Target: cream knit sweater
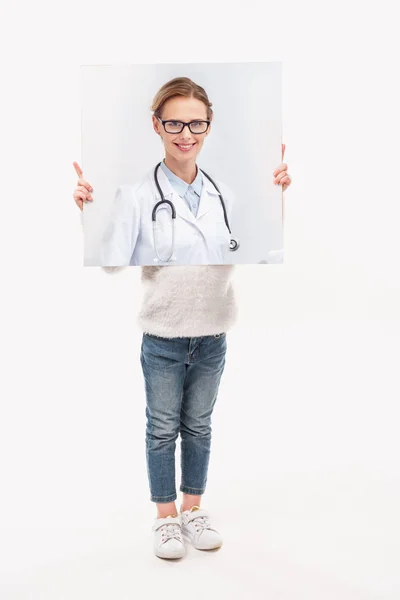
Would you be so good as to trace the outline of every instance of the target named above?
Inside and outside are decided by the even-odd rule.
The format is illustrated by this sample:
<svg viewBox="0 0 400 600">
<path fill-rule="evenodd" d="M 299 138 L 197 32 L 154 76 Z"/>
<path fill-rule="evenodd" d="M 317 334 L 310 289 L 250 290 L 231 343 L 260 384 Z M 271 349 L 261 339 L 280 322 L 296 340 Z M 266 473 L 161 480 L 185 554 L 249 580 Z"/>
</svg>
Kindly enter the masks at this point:
<svg viewBox="0 0 400 600">
<path fill-rule="evenodd" d="M 144 286 L 144 293 L 142 305 L 138 317 L 138 323 L 143 332 L 163 337 L 198 337 L 225 332 L 235 323 L 237 315 L 237 308 L 234 291 L 232 277 L 234 265 L 200 265 L 198 266 L 148 266 L 142 267 L 141 281 Z M 102 267 L 107 273 L 114 273 L 129 267 Z"/>
</svg>

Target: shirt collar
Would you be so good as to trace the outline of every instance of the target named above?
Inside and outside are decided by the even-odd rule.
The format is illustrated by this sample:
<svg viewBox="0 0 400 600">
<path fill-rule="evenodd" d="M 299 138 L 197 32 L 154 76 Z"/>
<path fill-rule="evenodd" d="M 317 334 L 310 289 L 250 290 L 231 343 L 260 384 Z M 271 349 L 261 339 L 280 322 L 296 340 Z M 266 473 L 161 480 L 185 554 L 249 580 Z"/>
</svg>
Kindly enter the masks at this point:
<svg viewBox="0 0 400 600">
<path fill-rule="evenodd" d="M 166 166 L 164 161 L 162 161 L 160 167 L 163 171 L 171 184 L 177 192 L 179 196 L 183 197 L 186 193 L 189 187 L 193 189 L 200 198 L 202 188 L 203 180 L 202 174 L 199 168 L 197 166 L 197 174 L 195 180 L 190 184 L 189 184 L 178 177 Z"/>
</svg>

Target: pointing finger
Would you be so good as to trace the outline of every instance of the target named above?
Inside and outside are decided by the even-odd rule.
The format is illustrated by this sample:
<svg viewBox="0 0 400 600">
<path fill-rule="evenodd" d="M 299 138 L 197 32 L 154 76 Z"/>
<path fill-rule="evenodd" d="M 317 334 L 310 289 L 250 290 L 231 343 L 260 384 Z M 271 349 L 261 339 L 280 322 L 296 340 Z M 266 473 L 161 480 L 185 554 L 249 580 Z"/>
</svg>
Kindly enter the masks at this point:
<svg viewBox="0 0 400 600">
<path fill-rule="evenodd" d="M 83 174 L 82 170 L 77 162 L 73 162 L 73 165 L 77 174 L 79 178 L 81 178 Z"/>
</svg>

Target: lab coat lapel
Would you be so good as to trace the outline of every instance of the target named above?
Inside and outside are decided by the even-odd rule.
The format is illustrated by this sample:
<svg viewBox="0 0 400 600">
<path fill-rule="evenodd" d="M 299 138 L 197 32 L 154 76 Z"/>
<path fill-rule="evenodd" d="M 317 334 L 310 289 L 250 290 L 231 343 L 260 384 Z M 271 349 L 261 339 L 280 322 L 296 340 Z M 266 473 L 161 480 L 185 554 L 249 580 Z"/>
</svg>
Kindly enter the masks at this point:
<svg viewBox="0 0 400 600">
<path fill-rule="evenodd" d="M 196 218 L 190 210 L 187 204 L 184 199 L 179 196 L 173 189 L 168 179 L 162 169 L 158 169 L 157 174 L 159 184 L 163 192 L 165 199 L 172 201 L 175 207 L 176 213 L 182 218 L 191 223 L 196 224 Z M 156 186 L 156 196 L 157 202 L 161 199 L 160 195 Z M 166 206 L 161 204 L 160 209 Z M 204 191 L 204 185 L 203 188 Z"/>
<path fill-rule="evenodd" d="M 201 219 L 205 215 L 213 209 L 218 201 L 218 194 L 216 190 L 210 181 L 203 174 L 203 183 L 198 212 L 197 216 L 197 220 Z"/>
</svg>

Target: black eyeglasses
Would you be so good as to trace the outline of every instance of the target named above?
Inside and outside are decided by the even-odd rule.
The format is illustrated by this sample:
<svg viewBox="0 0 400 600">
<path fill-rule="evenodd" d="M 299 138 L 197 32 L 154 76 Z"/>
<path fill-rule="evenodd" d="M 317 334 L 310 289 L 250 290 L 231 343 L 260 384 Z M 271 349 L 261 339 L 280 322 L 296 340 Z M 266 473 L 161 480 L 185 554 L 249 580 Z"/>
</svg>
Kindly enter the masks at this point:
<svg viewBox="0 0 400 600">
<path fill-rule="evenodd" d="M 202 134 L 206 132 L 210 124 L 210 120 L 196 120 L 186 123 L 181 121 L 171 120 L 162 120 L 161 118 L 157 117 L 162 124 L 166 132 L 172 134 L 177 134 L 182 132 L 185 126 L 187 126 L 192 134 Z"/>
</svg>

